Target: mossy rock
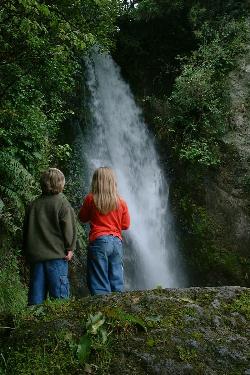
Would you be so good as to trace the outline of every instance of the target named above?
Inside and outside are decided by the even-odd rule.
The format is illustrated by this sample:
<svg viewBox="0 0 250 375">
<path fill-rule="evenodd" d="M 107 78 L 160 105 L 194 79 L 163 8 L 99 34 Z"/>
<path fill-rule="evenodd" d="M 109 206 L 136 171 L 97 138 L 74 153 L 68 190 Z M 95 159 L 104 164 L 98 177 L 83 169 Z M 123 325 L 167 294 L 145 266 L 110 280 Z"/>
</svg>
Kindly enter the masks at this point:
<svg viewBox="0 0 250 375">
<path fill-rule="evenodd" d="M 147 374 L 238 374 L 250 374 L 249 353 L 249 335 L 248 324 L 250 316 L 250 289 L 238 287 L 220 287 L 215 288 L 161 289 L 149 291 L 114 294 L 101 297 L 88 297 L 76 300 L 47 302 L 40 306 L 27 310 L 24 314 L 6 334 L 6 330 L 2 328 L 1 347 L 0 374 L 17 375 L 33 375 L 48 374 L 52 375 L 92 374 L 134 375 Z M 77 352 L 81 338 L 86 334 L 86 323 L 90 315 L 96 315 L 99 311 L 106 320 L 102 327 L 108 340 L 101 340 L 97 328 L 96 334 L 90 334 L 91 346 L 85 360 L 80 361 Z"/>
</svg>

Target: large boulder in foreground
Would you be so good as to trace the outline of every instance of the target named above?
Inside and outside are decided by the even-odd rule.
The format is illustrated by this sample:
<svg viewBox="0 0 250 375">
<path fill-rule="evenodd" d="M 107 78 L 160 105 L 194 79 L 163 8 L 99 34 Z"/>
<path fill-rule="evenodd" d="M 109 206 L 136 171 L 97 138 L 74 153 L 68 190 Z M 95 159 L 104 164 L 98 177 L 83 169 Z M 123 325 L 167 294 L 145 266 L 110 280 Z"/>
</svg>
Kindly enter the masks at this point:
<svg viewBox="0 0 250 375">
<path fill-rule="evenodd" d="M 49 302 L 30 310 L 16 322 L 16 326 L 9 330 L 2 329 L 0 374 L 16 375 L 65 374 L 112 374 L 117 375 L 164 374 L 246 374 L 250 374 L 249 349 L 250 292 L 248 288 L 234 287 L 219 287 L 214 288 L 160 289 L 150 291 L 115 294 L 102 297 L 89 297 L 79 300 Z"/>
</svg>

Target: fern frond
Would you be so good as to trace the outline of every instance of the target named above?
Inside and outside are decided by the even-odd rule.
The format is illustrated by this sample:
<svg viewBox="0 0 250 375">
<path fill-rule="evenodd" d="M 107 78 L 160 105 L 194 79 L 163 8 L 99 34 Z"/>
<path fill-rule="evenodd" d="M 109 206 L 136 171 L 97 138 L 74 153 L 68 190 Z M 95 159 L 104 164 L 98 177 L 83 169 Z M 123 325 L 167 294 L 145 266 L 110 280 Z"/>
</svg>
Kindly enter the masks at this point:
<svg viewBox="0 0 250 375">
<path fill-rule="evenodd" d="M 39 191 L 38 186 L 33 177 L 22 164 L 11 155 L 6 153 L 0 152 L 0 173 L 2 185 L 5 188 L 8 195 L 11 196 L 11 192 L 7 191 L 9 189 L 13 192 L 17 193 L 24 201 L 30 201 Z"/>
</svg>

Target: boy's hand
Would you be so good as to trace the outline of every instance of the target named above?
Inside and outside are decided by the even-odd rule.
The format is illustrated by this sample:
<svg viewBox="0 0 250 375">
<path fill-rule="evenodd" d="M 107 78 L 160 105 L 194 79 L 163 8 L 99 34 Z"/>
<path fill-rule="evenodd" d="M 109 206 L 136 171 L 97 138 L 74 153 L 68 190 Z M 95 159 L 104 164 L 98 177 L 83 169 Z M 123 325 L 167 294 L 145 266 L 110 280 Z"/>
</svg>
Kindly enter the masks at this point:
<svg viewBox="0 0 250 375">
<path fill-rule="evenodd" d="M 72 250 L 68 250 L 67 254 L 64 258 L 64 260 L 69 261 L 72 259 L 73 255 L 73 251 Z"/>
</svg>

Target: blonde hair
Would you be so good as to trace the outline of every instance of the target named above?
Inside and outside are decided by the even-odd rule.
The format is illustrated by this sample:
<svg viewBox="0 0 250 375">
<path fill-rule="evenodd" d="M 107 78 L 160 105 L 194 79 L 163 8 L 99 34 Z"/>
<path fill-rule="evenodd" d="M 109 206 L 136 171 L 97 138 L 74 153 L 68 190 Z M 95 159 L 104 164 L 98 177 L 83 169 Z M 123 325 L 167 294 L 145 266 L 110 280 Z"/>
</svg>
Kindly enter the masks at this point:
<svg viewBox="0 0 250 375">
<path fill-rule="evenodd" d="M 118 204 L 119 198 L 117 190 L 117 185 L 116 178 L 111 168 L 105 167 L 101 167 L 96 169 L 93 175 L 91 187 L 91 192 L 92 192 L 95 205 L 99 212 L 105 215 L 106 214 L 118 208 Z"/>
<path fill-rule="evenodd" d="M 64 175 L 59 169 L 55 168 L 49 168 L 49 169 L 42 173 L 40 181 L 42 192 L 45 194 L 57 194 L 63 191 L 65 183 L 65 179 Z"/>
</svg>

